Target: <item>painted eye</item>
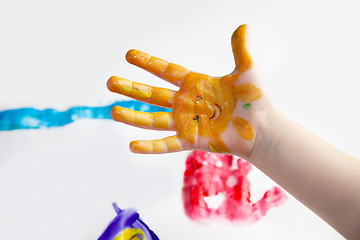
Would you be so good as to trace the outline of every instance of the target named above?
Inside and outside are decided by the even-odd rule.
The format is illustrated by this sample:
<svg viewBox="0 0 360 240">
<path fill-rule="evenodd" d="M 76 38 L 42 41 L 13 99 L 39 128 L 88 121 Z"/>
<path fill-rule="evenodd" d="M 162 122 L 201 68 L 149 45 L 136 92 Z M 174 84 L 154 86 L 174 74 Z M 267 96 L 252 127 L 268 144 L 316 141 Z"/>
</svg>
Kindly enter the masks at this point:
<svg viewBox="0 0 360 240">
<path fill-rule="evenodd" d="M 209 119 L 211 120 L 215 120 L 219 118 L 221 114 L 222 110 L 220 106 L 219 105 L 215 103 L 214 109 L 215 109 L 213 116 Z"/>
<path fill-rule="evenodd" d="M 199 115 L 195 115 L 197 116 L 193 117 L 193 121 L 194 120 L 198 122 L 199 122 L 200 118 L 199 119 Z"/>
</svg>

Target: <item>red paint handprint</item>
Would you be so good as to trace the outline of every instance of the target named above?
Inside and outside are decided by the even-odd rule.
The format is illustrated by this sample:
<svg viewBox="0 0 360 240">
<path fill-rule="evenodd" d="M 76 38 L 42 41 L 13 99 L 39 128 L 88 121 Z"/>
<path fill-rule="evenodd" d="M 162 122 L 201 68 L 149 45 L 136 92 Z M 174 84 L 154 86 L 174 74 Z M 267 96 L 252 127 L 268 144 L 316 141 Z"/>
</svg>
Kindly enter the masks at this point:
<svg viewBox="0 0 360 240">
<path fill-rule="evenodd" d="M 244 160 L 230 155 L 225 155 L 200 151 L 193 151 L 186 160 L 186 169 L 184 175 L 184 179 L 183 196 L 185 212 L 190 219 L 202 221 L 208 219 L 219 218 L 223 218 L 233 222 L 252 223 L 262 218 L 271 207 L 278 206 L 282 204 L 287 198 L 283 190 L 278 187 L 274 187 L 266 192 L 261 200 L 255 203 L 250 200 L 250 183 L 247 176 L 252 167 L 251 164 Z M 221 204 L 216 208 L 209 206 L 209 199 L 215 196 L 223 197 Z M 237 161 L 237 169 L 232 169 L 233 161 Z"/>
</svg>

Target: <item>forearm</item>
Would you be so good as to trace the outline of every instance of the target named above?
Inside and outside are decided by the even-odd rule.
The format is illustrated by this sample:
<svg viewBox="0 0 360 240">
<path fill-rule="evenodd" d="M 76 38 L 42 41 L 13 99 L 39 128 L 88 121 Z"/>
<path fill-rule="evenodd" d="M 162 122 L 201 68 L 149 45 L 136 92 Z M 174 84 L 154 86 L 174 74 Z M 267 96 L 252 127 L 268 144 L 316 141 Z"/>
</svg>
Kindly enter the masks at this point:
<svg viewBox="0 0 360 240">
<path fill-rule="evenodd" d="M 274 108 L 270 113 L 263 128 L 259 131 L 252 155 L 249 161 L 256 166 L 319 216 L 327 222 L 344 236 L 350 239 L 360 239 L 360 161 L 353 158 L 338 150 L 316 136 L 292 119 L 280 111 Z"/>
</svg>

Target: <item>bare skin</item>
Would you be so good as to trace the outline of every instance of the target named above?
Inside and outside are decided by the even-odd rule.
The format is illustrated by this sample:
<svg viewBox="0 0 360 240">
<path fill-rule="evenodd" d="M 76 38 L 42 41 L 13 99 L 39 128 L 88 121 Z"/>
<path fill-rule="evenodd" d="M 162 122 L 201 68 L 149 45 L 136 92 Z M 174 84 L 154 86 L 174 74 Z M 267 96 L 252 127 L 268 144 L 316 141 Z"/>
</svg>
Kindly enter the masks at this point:
<svg viewBox="0 0 360 240">
<path fill-rule="evenodd" d="M 185 68 L 135 50 L 129 50 L 126 60 L 181 88 L 177 92 L 167 89 L 154 87 L 129 81 L 118 77 L 111 77 L 108 82 L 108 90 L 148 103 L 173 109 L 171 113 L 143 113 L 120 107 L 114 107 L 111 114 L 114 120 L 135 126 L 149 129 L 175 131 L 177 135 L 158 140 L 146 141 L 134 141 L 130 143 L 130 150 L 137 153 L 164 153 L 195 149 L 232 154 L 247 159 L 336 229 L 340 234 L 349 239 L 360 239 L 360 229 L 360 162 L 336 149 L 317 137 L 273 106 L 265 90 L 263 81 L 250 53 L 247 41 L 247 25 L 242 25 L 232 35 L 232 45 L 235 62 L 235 71 L 222 77 L 212 77 L 191 71 Z"/>
<path fill-rule="evenodd" d="M 301 202 L 324 220 L 347 239 L 360 239 L 360 229 L 359 225 L 360 219 L 360 161 L 340 151 L 315 135 L 287 115 L 275 108 L 273 108 L 268 115 L 267 120 L 262 127 L 258 134 L 258 138 L 252 154 L 248 160 L 280 185 Z"/>
</svg>

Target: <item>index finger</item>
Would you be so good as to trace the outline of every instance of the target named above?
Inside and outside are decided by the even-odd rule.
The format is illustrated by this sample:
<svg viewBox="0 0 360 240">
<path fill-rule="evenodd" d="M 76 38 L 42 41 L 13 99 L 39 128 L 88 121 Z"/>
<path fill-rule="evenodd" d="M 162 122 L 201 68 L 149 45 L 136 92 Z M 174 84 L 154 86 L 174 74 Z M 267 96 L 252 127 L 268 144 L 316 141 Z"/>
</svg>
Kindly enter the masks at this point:
<svg viewBox="0 0 360 240">
<path fill-rule="evenodd" d="M 183 67 L 176 64 L 170 63 L 166 61 L 134 49 L 127 51 L 126 60 L 130 63 L 139 67 L 165 80 L 175 85 L 180 87 L 182 81 L 191 71 Z"/>
</svg>

